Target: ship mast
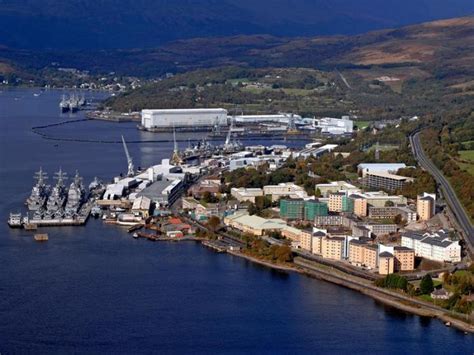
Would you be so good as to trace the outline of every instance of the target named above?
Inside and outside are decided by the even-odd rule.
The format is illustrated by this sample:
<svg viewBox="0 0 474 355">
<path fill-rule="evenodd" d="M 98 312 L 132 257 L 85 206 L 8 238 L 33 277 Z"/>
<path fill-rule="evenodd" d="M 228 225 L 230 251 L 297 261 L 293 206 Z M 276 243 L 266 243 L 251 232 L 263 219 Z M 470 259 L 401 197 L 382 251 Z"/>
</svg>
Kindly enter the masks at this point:
<svg viewBox="0 0 474 355">
<path fill-rule="evenodd" d="M 67 174 L 61 170 L 63 169 L 61 168 L 60 167 L 59 171 L 54 174 L 56 176 L 52 177 L 56 180 L 57 180 L 57 186 L 59 187 L 63 187 L 64 185 L 64 181 L 67 180 Z"/>
<path fill-rule="evenodd" d="M 35 179 L 37 180 L 37 185 L 39 186 L 43 186 L 47 177 L 47 175 L 43 170 L 41 166 L 39 171 L 35 173 L 34 178 Z"/>
<path fill-rule="evenodd" d="M 131 177 L 135 175 L 133 161 L 130 155 L 124 138 L 122 134 L 122 141 L 126 156 L 127 160 L 128 168 L 127 176 Z"/>
<path fill-rule="evenodd" d="M 174 147 L 173 154 L 171 160 L 172 163 L 176 165 L 178 165 L 182 163 L 182 160 L 179 153 L 179 149 L 178 144 L 176 138 L 176 134 L 174 126 L 173 128 L 173 137 Z"/>
</svg>

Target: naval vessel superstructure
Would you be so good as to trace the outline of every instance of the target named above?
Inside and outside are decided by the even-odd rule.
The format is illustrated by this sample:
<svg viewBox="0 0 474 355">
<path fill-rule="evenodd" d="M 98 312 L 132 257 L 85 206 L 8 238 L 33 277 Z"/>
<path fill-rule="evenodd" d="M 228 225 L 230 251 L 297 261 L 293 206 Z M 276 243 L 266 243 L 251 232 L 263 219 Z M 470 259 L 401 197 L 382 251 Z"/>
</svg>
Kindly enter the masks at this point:
<svg viewBox="0 0 474 355">
<path fill-rule="evenodd" d="M 47 198 L 48 192 L 48 187 L 45 182 L 47 179 L 47 174 L 41 169 L 35 173 L 34 178 L 37 182 L 33 187 L 30 196 L 27 198 L 26 203 L 30 211 L 35 211 L 41 209 L 45 204 Z"/>
</svg>

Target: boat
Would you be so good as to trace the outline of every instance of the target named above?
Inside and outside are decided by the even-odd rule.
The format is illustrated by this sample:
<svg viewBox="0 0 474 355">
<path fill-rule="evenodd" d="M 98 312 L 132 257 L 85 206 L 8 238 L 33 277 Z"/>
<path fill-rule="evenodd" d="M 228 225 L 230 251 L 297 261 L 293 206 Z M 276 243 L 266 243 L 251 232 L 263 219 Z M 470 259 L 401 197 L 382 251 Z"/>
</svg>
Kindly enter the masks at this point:
<svg viewBox="0 0 474 355">
<path fill-rule="evenodd" d="M 63 207 L 66 200 L 66 194 L 65 189 L 64 182 L 67 178 L 65 173 L 61 169 L 57 172 L 56 172 L 54 177 L 57 181 L 56 185 L 52 188 L 51 193 L 48 198 L 46 207 L 48 215 L 52 216 L 55 211 L 60 211 Z"/>
<path fill-rule="evenodd" d="M 7 224 L 8 222 L 9 227 L 12 228 L 21 228 L 23 225 L 22 221 L 22 217 L 21 213 L 10 213 L 10 215 Z"/>
<path fill-rule="evenodd" d="M 66 214 L 70 216 L 74 216 L 78 212 L 80 207 L 83 203 L 85 198 L 85 190 L 82 183 L 83 179 L 79 175 L 77 170 L 75 175 L 73 181 L 70 185 L 67 196 L 67 201 L 65 209 Z"/>
<path fill-rule="evenodd" d="M 74 113 L 75 111 L 76 113 L 79 109 L 80 104 L 79 102 L 79 98 L 74 94 L 70 96 L 69 101 L 69 110 Z"/>
<path fill-rule="evenodd" d="M 69 107 L 69 102 L 66 98 L 65 95 L 62 95 L 62 98 L 59 104 L 60 109 L 62 113 L 68 112 L 70 108 Z"/>
<path fill-rule="evenodd" d="M 34 240 L 39 242 L 48 241 L 48 238 L 49 240 L 48 234 L 44 234 L 45 233 L 41 234 L 35 234 L 34 236 Z"/>
<path fill-rule="evenodd" d="M 47 198 L 47 193 L 48 187 L 45 183 L 47 178 L 47 174 L 43 172 L 41 167 L 40 170 L 34 174 L 34 178 L 38 181 L 33 187 L 30 195 L 26 201 L 27 206 L 30 211 L 36 211 L 44 206 Z"/>
</svg>

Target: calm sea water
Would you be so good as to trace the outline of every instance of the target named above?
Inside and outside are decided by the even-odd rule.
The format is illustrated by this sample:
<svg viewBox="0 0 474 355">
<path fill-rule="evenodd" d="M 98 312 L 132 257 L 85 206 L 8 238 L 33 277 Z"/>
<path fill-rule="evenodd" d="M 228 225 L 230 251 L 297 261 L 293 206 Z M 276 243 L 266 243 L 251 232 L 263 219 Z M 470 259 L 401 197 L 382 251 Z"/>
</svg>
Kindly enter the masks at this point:
<svg viewBox="0 0 474 355">
<path fill-rule="evenodd" d="M 41 166 L 50 173 L 61 167 L 72 175 L 77 168 L 88 183 L 96 175 L 107 180 L 127 168 L 121 145 L 48 141 L 34 134 L 30 127 L 69 119 L 69 115 L 60 115 L 57 107 L 62 91 L 47 91 L 36 97 L 37 90 L 22 89 L 0 92 L 0 273 L 0 353 L 234 353 L 389 353 L 472 354 L 474 347 L 473 337 L 444 326 L 441 322 L 410 315 L 381 305 L 357 292 L 299 275 L 278 272 L 232 256 L 217 254 L 194 243 L 152 243 L 134 240 L 122 228 L 103 225 L 100 221 L 92 220 L 85 227 L 48 229 L 50 241 L 41 244 L 33 241 L 30 232 L 9 229 L 5 222 L 9 212 L 19 210 L 31 189 L 33 172 Z M 54 136 L 116 140 L 123 134 L 128 140 L 151 139 L 157 136 L 137 131 L 134 124 L 119 124 L 100 122 L 86 122 L 47 129 Z M 171 144 L 131 144 L 129 148 L 138 166 L 147 166 L 169 156 L 172 149 Z"/>
</svg>

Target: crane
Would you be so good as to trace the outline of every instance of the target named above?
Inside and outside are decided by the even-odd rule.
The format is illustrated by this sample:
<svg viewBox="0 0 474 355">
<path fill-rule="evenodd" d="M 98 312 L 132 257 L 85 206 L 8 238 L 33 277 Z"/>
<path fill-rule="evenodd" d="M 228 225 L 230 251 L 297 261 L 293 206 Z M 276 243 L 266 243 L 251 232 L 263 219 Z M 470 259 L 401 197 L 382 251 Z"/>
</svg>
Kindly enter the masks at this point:
<svg viewBox="0 0 474 355">
<path fill-rule="evenodd" d="M 133 161 L 130 155 L 124 138 L 122 134 L 122 141 L 126 156 L 127 160 L 128 168 L 127 176 L 131 177 L 134 176 L 135 172 L 134 169 Z"/>
</svg>

